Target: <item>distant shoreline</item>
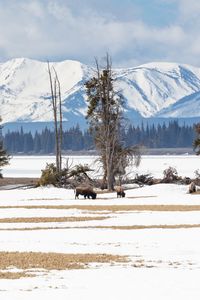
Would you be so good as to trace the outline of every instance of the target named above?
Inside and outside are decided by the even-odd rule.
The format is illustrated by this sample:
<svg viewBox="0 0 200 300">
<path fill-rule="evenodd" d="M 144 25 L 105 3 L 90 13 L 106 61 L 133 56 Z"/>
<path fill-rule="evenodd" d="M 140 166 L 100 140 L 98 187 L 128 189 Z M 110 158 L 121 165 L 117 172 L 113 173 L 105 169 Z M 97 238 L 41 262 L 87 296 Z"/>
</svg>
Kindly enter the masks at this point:
<svg viewBox="0 0 200 300">
<path fill-rule="evenodd" d="M 196 155 L 193 149 L 194 148 L 142 148 L 142 155 Z M 63 156 L 98 156 L 98 152 L 96 150 L 92 150 L 86 151 L 88 150 L 85 150 L 81 151 L 67 151 L 62 153 Z M 55 156 L 55 154 L 51 153 L 47 154 L 43 154 L 23 153 L 14 153 L 10 155 L 13 156 Z"/>
<path fill-rule="evenodd" d="M 4 178 L 0 178 L 0 190 L 10 189 L 14 189 L 18 187 L 29 186 L 34 186 L 38 183 L 39 179 L 40 178 L 36 178 L 20 177 L 2 177 Z"/>
<path fill-rule="evenodd" d="M 153 148 L 149 149 L 145 149 L 143 154 L 146 155 L 196 155 L 196 154 L 193 149 L 194 148 Z"/>
</svg>

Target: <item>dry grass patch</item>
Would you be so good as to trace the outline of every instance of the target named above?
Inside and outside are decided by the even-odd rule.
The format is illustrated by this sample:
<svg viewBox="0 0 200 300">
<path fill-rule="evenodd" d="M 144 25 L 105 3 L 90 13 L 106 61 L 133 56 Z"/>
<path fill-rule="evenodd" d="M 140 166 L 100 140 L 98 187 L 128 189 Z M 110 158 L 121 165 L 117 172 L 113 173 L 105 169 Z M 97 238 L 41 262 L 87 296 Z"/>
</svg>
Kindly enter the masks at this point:
<svg viewBox="0 0 200 300">
<path fill-rule="evenodd" d="M 172 225 L 139 225 L 121 226 L 96 226 L 72 227 L 78 229 L 79 228 L 81 229 L 86 228 L 90 229 L 92 228 L 101 229 L 105 229 L 122 230 L 132 230 L 149 229 L 182 229 L 196 228 L 200 228 L 200 224 L 176 224 Z"/>
<path fill-rule="evenodd" d="M 200 194 L 200 190 L 196 190 L 198 191 L 191 193 L 191 195 L 199 195 Z"/>
<path fill-rule="evenodd" d="M 52 230 L 56 229 L 54 230 L 61 229 L 74 229 L 85 228 L 83 227 L 71 227 L 67 226 L 67 227 L 56 226 L 48 227 L 50 226 L 46 227 L 41 227 L 43 226 L 39 227 L 38 226 L 36 227 L 25 227 L 15 228 L 17 227 L 11 228 L 0 228 L 0 231 L 28 231 L 45 230 Z"/>
<path fill-rule="evenodd" d="M 127 196 L 126 198 L 130 199 L 134 199 L 143 198 L 141 199 L 146 198 L 155 198 L 158 196 L 156 195 L 152 195 L 150 196 Z"/>
<path fill-rule="evenodd" d="M 0 206 L 0 209 L 21 209 L 19 208 L 28 209 L 66 209 L 64 210 L 70 209 L 74 209 L 86 211 L 106 211 L 113 212 L 126 211 L 124 212 L 131 211 L 200 211 L 200 205 L 159 205 L 155 204 L 157 205 L 34 205 L 12 206 Z"/>
<path fill-rule="evenodd" d="M 78 222 L 83 221 L 100 220 L 104 220 L 110 218 L 108 217 L 26 217 L 20 217 L 18 218 L 4 218 L 0 219 L 0 223 L 40 223 L 59 222 Z"/>
<path fill-rule="evenodd" d="M 0 270 L 6 269 L 12 267 L 25 270 L 34 269 L 58 270 L 75 269 L 81 269 L 87 267 L 91 263 L 107 263 L 111 264 L 116 263 L 127 263 L 129 259 L 125 256 L 114 255 L 104 254 L 71 254 L 53 253 L 31 252 L 0 252 Z"/>
<path fill-rule="evenodd" d="M 27 273 L 28 272 L 0 272 L 0 279 L 18 279 L 26 277 L 35 277 L 35 275 Z"/>
<path fill-rule="evenodd" d="M 59 226 L 45 227 L 34 227 L 12 228 L 0 228 L 0 231 L 25 231 L 44 230 L 56 230 L 60 229 L 64 230 L 69 229 L 102 229 L 121 230 L 133 230 L 152 229 L 185 229 L 196 228 L 200 228 L 200 224 L 177 224 L 173 225 L 144 225 L 116 226 L 100 226 L 102 225 L 96 226 L 78 226 L 80 227 L 75 226 L 71 227 L 67 226 L 63 227 Z"/>
</svg>

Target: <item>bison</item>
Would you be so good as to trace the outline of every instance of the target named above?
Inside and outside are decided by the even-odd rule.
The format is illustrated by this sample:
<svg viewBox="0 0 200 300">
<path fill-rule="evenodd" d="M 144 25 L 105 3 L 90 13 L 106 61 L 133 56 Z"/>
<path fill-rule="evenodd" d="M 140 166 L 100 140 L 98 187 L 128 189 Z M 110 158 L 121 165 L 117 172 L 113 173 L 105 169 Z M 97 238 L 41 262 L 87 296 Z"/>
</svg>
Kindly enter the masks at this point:
<svg viewBox="0 0 200 300">
<path fill-rule="evenodd" d="M 193 193 L 196 192 L 196 186 L 194 182 L 191 182 L 189 186 L 189 193 Z"/>
<path fill-rule="evenodd" d="M 90 199 L 91 196 L 92 199 L 96 199 L 96 195 L 98 195 L 93 191 L 94 190 L 90 187 L 78 186 L 80 187 L 76 187 L 75 192 L 75 199 L 78 198 L 79 195 L 83 195 L 86 200 L 86 198 Z"/>
<path fill-rule="evenodd" d="M 123 187 L 121 186 L 115 186 L 115 190 L 117 193 L 117 198 L 120 197 L 125 197 L 125 193 Z"/>
</svg>

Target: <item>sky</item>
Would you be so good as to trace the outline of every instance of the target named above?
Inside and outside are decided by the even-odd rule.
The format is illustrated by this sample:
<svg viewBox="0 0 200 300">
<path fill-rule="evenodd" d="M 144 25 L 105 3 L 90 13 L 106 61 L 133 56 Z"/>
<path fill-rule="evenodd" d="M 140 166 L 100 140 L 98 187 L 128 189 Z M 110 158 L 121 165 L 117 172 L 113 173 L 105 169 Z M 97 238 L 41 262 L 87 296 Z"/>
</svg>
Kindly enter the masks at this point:
<svg viewBox="0 0 200 300">
<path fill-rule="evenodd" d="M 113 65 L 117 67 L 132 67 L 154 61 L 162 61 L 182 63 L 200 66 L 200 1 L 195 0 L 75 0 L 0 0 L 0 61 L 3 62 L 11 58 L 24 57 L 45 61 L 59 61 L 67 59 L 77 60 L 90 65 L 94 64 L 94 57 L 101 58 L 108 52 L 112 58 Z"/>
</svg>

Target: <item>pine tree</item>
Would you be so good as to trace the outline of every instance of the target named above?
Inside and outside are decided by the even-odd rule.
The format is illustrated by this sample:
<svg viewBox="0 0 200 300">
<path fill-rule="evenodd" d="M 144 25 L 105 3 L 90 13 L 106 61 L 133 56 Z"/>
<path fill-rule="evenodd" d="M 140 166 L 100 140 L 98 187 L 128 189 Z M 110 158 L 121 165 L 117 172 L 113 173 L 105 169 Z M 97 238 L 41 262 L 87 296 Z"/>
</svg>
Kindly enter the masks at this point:
<svg viewBox="0 0 200 300">
<path fill-rule="evenodd" d="M 195 150 L 197 155 L 200 155 L 200 123 L 196 124 L 194 128 L 195 128 L 196 136 L 196 137 L 193 143 L 194 150 Z"/>
<path fill-rule="evenodd" d="M 40 153 L 41 149 L 41 141 L 40 136 L 36 130 L 36 132 L 34 138 L 34 144 L 33 149 L 34 153 Z"/>
<path fill-rule="evenodd" d="M 1 131 L 2 127 L 0 125 L 0 167 L 2 167 L 8 164 L 9 162 L 9 156 L 4 148 L 3 143 Z M 2 178 L 1 169 L 0 170 L 0 178 Z M 1 117 L 0 120 L 1 122 Z"/>
<path fill-rule="evenodd" d="M 123 144 L 121 138 L 120 133 L 123 117 L 123 102 L 121 96 L 115 91 L 113 81 L 114 82 L 111 65 L 111 59 L 107 53 L 105 67 L 101 70 L 100 70 L 98 61 L 96 59 L 96 76 L 85 83 L 88 100 L 88 106 L 87 117 L 94 140 L 95 145 L 100 154 L 100 158 L 103 168 L 104 173 L 103 180 L 103 184 L 107 183 L 108 190 L 113 190 L 114 188 L 115 176 L 122 173 L 122 168 L 124 173 L 125 166 L 128 162 L 128 158 L 137 152 L 132 149 L 126 149 Z"/>
<path fill-rule="evenodd" d="M 121 115 L 121 98 L 115 95 L 113 87 L 113 82 L 111 66 L 111 62 L 109 57 L 107 54 L 106 61 L 106 65 L 104 69 L 100 70 L 98 61 L 96 59 L 96 66 L 97 76 L 89 80 L 86 84 L 86 88 L 88 99 L 88 105 L 87 118 L 89 122 L 91 131 L 94 137 L 94 140 L 96 147 L 100 154 L 100 159 L 103 166 L 104 174 L 103 182 L 107 182 L 107 186 L 109 190 L 114 190 L 114 178 L 115 154 L 118 146 L 120 142 L 119 139 L 119 130 Z"/>
</svg>

